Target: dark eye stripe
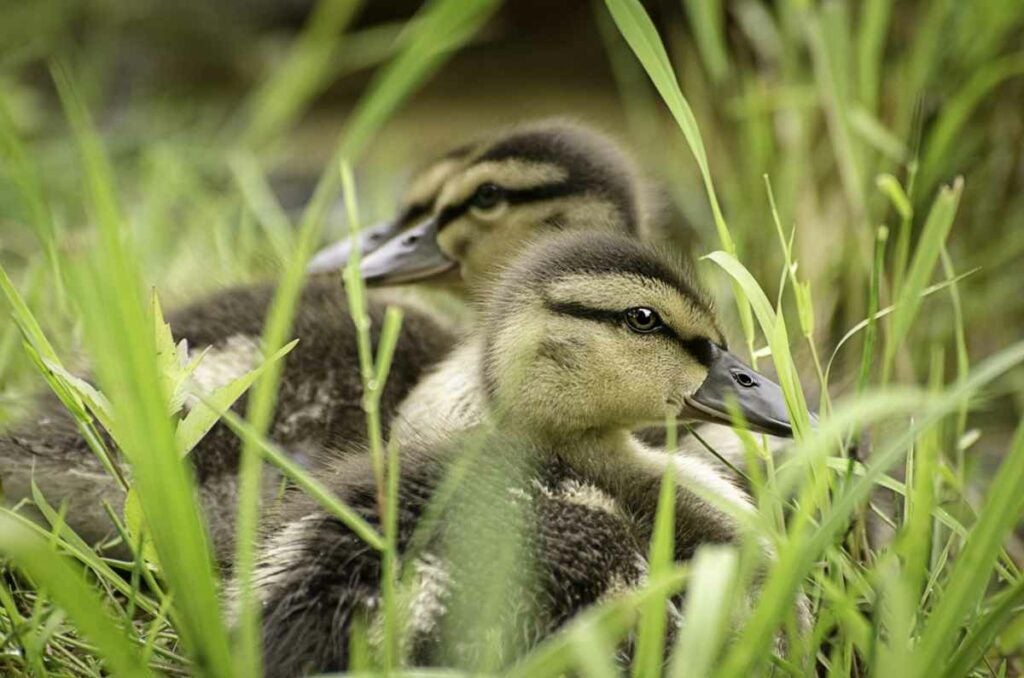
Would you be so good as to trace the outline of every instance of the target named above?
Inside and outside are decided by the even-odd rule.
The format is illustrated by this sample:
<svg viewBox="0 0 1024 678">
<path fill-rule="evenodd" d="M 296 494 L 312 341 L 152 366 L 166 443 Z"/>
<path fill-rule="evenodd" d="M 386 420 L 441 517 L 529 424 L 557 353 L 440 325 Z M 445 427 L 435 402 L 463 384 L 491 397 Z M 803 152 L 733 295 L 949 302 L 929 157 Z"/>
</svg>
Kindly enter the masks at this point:
<svg viewBox="0 0 1024 678">
<path fill-rule="evenodd" d="M 608 324 L 619 325 L 623 324 L 623 312 L 597 309 L 573 302 L 557 302 L 545 300 L 545 307 L 550 311 L 556 313 Z M 659 329 L 650 333 L 652 335 L 662 335 L 678 344 L 697 361 L 706 367 L 710 366 L 714 360 L 716 347 L 707 337 L 698 337 L 683 339 L 668 324 L 663 324 Z"/>
<path fill-rule="evenodd" d="M 702 337 L 686 339 L 679 340 L 684 349 L 688 351 L 698 362 L 706 367 L 710 367 L 715 358 L 715 348 L 709 339 Z"/>
<path fill-rule="evenodd" d="M 523 204 L 570 196 L 580 192 L 578 187 L 568 183 L 560 182 L 558 183 L 547 184 L 521 189 L 504 189 L 504 198 L 511 205 Z M 464 215 L 472 206 L 475 192 L 461 202 L 443 208 L 438 216 L 438 226 L 439 230 Z"/>
<path fill-rule="evenodd" d="M 418 220 L 427 214 L 431 207 L 431 203 L 415 203 L 406 207 L 399 220 L 403 224 L 410 224 L 410 223 Z"/>
</svg>

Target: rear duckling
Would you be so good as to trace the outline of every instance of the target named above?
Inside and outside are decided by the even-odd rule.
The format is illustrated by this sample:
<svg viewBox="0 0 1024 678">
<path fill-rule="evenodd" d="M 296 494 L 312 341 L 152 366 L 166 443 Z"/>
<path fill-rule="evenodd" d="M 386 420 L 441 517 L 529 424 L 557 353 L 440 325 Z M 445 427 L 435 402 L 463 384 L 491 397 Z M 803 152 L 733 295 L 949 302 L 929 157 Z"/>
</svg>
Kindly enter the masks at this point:
<svg viewBox="0 0 1024 678">
<path fill-rule="evenodd" d="M 488 298 L 481 325 L 466 345 L 477 367 L 468 392 L 480 414 L 478 425 L 421 443 L 411 438 L 402 443 L 398 502 L 398 548 L 412 583 L 405 597 L 404 651 L 410 664 L 455 664 L 477 670 L 495 670 L 550 634 L 579 611 L 611 594 L 640 585 L 646 574 L 645 546 L 651 535 L 661 479 L 669 468 L 682 482 L 676 492 L 675 557 L 685 561 L 702 544 L 736 541 L 740 528 L 733 516 L 687 489 L 695 483 L 741 512 L 752 510 L 745 493 L 712 466 L 696 458 L 670 455 L 644 446 L 629 433 L 639 425 L 673 416 L 723 420 L 725 398 L 734 399 L 753 426 L 783 435 L 791 430 L 778 386 L 728 354 L 711 306 L 682 270 L 636 242 L 609 234 L 562 234 L 541 240 L 504 273 Z M 262 615 L 266 675 L 287 676 L 347 669 L 352 625 L 365 619 L 373 639 L 381 606 L 380 554 L 304 495 L 292 495 L 263 542 L 256 580 Z M 366 455 L 345 455 L 326 479 L 338 496 L 377 528 L 381 524 L 372 472 Z M 511 558 L 514 565 L 497 597 L 506 603 L 493 619 L 458 619 L 458 613 L 484 605 L 491 594 L 490 567 Z M 450 469 L 457 468 L 465 482 L 451 481 Z"/>
<path fill-rule="evenodd" d="M 438 187 L 431 212 L 410 228 L 405 221 L 391 240 L 373 249 L 362 261 L 362 277 L 372 283 L 398 283 L 426 280 L 454 272 L 463 284 L 462 291 L 470 293 L 486 287 L 489 278 L 519 252 L 527 240 L 545 232 L 579 229 L 622 233 L 648 242 L 665 240 L 656 188 L 644 179 L 632 158 L 609 138 L 585 126 L 562 120 L 551 120 L 512 128 L 490 140 L 470 146 L 444 166 L 450 172 Z M 338 252 L 336 245 L 324 250 L 325 254 Z M 687 226 L 679 227 L 692 236 Z"/>
</svg>

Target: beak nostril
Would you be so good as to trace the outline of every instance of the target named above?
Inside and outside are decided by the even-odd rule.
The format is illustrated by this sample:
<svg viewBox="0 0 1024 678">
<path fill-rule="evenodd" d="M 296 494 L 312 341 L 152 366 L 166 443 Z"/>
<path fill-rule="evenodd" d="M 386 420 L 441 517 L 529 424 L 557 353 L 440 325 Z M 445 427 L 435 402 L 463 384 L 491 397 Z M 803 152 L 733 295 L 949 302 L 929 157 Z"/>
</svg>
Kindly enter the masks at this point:
<svg viewBox="0 0 1024 678">
<path fill-rule="evenodd" d="M 748 388 L 752 387 L 756 385 L 756 380 L 748 374 L 743 372 L 736 372 L 734 375 L 734 379 L 741 387 Z"/>
</svg>

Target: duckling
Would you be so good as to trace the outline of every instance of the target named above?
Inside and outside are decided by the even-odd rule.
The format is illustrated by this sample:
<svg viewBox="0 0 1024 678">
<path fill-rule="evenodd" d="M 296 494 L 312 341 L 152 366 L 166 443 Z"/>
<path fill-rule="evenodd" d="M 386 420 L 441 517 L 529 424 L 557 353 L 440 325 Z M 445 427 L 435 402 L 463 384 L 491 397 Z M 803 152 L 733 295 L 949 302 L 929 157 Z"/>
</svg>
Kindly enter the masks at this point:
<svg viewBox="0 0 1024 678">
<path fill-rule="evenodd" d="M 369 282 L 382 283 L 417 280 L 457 268 L 469 293 L 487 287 L 487 279 L 536 232 L 573 228 L 621 232 L 645 237 L 652 207 L 632 160 L 620 149 L 598 132 L 563 121 L 547 121 L 506 130 L 493 138 L 460 147 L 427 167 L 411 184 L 398 218 L 387 226 L 366 231 L 357 246 L 366 251 L 374 249 L 377 238 L 401 229 L 399 236 L 365 258 L 363 269 Z M 300 342 L 285 361 L 277 412 L 269 436 L 298 458 L 313 462 L 319 448 L 355 445 L 366 438 L 354 332 L 336 282 L 319 275 L 308 284 L 300 300 L 293 334 Z M 0 477 L 4 477 L 6 498 L 13 502 L 29 496 L 32 472 L 46 498 L 70 501 L 69 525 L 92 543 L 114 533 L 100 501 L 121 505 L 122 491 L 103 471 L 75 430 L 70 418 L 53 398 L 35 420 L 0 438 Z M 221 380 L 253 368 L 260 358 L 259 337 L 273 293 L 271 284 L 230 289 L 168 315 L 174 336 L 197 351 L 211 348 L 201 368 Z M 386 302 L 395 300 L 406 309 L 406 318 L 381 405 L 385 425 L 420 377 L 450 350 L 453 340 L 445 319 L 412 304 L 408 296 L 379 291 L 371 297 L 370 311 L 377 328 Z M 223 563 L 231 557 L 239 442 L 226 426 L 217 425 L 191 454 L 215 550 Z M 325 273 L 348 257 L 344 247 L 335 247 L 314 258 L 311 270 Z M 268 474 L 268 497 L 277 485 Z"/>
<path fill-rule="evenodd" d="M 511 128 L 490 141 L 473 144 L 459 156 L 458 167 L 439 185 L 431 214 L 370 252 L 363 260 L 361 270 L 367 283 L 390 284 L 418 281 L 457 271 L 462 293 L 486 287 L 487 279 L 519 252 L 527 239 L 546 231 L 581 229 L 624 233 L 648 242 L 661 238 L 658 191 L 643 178 L 633 159 L 607 136 L 580 124 L 559 118 Z"/>
<path fill-rule="evenodd" d="M 682 481 L 676 492 L 675 557 L 688 560 L 700 545 L 736 541 L 740 530 L 733 517 L 686 488 L 695 482 L 742 511 L 752 510 L 747 495 L 711 464 L 650 449 L 630 435 L 640 424 L 673 416 L 726 422 L 726 399 L 735 401 L 753 427 L 782 436 L 792 433 L 780 388 L 729 353 L 711 305 L 683 269 L 637 241 L 608 233 L 552 234 L 538 240 L 502 274 L 485 299 L 481 324 L 463 346 L 476 365 L 466 397 L 482 413 L 475 426 L 421 442 L 411 437 L 402 443 L 398 501 L 398 547 L 411 583 L 404 595 L 404 652 L 412 665 L 451 664 L 488 671 L 515 659 L 589 605 L 642 583 L 647 570 L 644 545 L 650 540 L 662 476 L 670 469 Z M 255 582 L 260 603 L 266 675 L 290 676 L 347 669 L 352 626 L 362 620 L 374 639 L 381 607 L 381 555 L 304 494 L 291 495 L 262 541 Z M 377 528 L 381 525 L 372 470 L 366 456 L 348 454 L 324 475 L 336 494 Z M 462 626 L 455 614 L 493 599 L 487 574 L 493 563 L 512 558 L 514 566 L 498 575 L 514 579 L 510 589 L 500 589 L 500 621 L 476 619 Z M 497 664 L 478 664 L 481 652 Z M 458 467 L 463 483 L 447 475 Z"/>
</svg>

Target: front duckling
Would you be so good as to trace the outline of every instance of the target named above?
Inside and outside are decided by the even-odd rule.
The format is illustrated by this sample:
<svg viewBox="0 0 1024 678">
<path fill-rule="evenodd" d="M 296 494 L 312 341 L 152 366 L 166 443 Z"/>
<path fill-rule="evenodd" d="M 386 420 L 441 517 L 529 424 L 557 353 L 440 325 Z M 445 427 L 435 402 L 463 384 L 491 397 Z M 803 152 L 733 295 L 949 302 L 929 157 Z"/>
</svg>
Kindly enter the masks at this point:
<svg viewBox="0 0 1024 678">
<path fill-rule="evenodd" d="M 479 425 L 442 439 L 403 442 L 399 486 L 398 547 L 413 584 L 406 597 L 405 650 L 410 664 L 451 664 L 492 671 L 537 643 L 584 608 L 621 589 L 637 587 L 646 575 L 645 547 L 651 536 L 661 478 L 669 468 L 684 482 L 677 488 L 675 556 L 684 561 L 702 544 L 735 541 L 739 530 L 735 519 L 686 488 L 698 484 L 741 511 L 752 510 L 745 494 L 712 466 L 700 460 L 657 452 L 636 441 L 629 432 L 643 423 L 676 416 L 723 420 L 723 400 L 732 398 L 755 427 L 782 434 L 791 430 L 779 387 L 733 358 L 726 350 L 711 306 L 682 270 L 636 242 L 611 235 L 579 233 L 542 238 L 505 272 L 487 300 L 482 325 L 466 345 L 478 365 L 470 392 L 481 414 Z M 266 675 L 285 676 L 346 669 L 352 625 L 363 618 L 373 632 L 380 609 L 380 555 L 304 495 L 293 495 L 263 543 L 256 581 L 262 612 Z M 346 455 L 327 479 L 336 494 L 375 526 L 380 526 L 373 475 L 365 455 Z M 508 602 L 494 619 L 459 620 L 456 614 L 492 599 L 481 593 L 491 564 L 507 559 L 516 554 L 514 585 L 498 598 Z M 472 550 L 460 547 L 463 524 L 475 539 Z M 445 480 L 454 466 L 465 480 L 452 488 Z M 434 505 L 441 487 L 443 505 Z"/>
</svg>

